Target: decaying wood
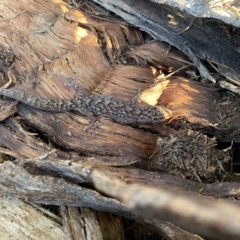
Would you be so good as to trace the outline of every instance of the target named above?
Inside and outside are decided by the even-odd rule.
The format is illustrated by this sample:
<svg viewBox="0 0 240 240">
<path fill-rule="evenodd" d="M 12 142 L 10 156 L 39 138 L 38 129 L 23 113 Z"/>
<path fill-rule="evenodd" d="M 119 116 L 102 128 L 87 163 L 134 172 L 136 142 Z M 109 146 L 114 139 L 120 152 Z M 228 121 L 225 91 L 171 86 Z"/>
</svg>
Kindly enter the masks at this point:
<svg viewBox="0 0 240 240">
<path fill-rule="evenodd" d="M 66 182 L 62 179 L 67 179 L 77 183 L 86 182 L 99 186 L 100 185 L 105 186 L 101 180 L 101 178 L 95 178 L 95 175 L 92 175 L 92 170 L 87 166 L 82 166 L 78 164 L 70 163 L 62 160 L 57 170 L 56 165 L 50 162 L 39 161 L 40 167 L 39 172 L 45 172 L 45 176 L 35 176 L 28 173 L 20 167 L 8 162 L 4 162 L 1 166 L 1 191 L 3 196 L 11 196 L 37 203 L 66 205 L 71 206 L 91 207 L 101 211 L 106 211 L 135 219 L 144 224 L 151 226 L 158 232 L 164 232 L 168 234 L 164 227 L 168 223 L 164 222 L 157 226 L 154 221 L 141 218 L 137 215 L 134 214 L 126 208 L 117 200 L 107 198 L 99 194 L 95 191 Z M 115 187 L 109 189 L 111 195 L 117 192 L 118 187 L 112 179 L 116 178 L 123 179 L 127 182 L 140 183 L 146 183 L 150 186 L 155 186 L 158 188 L 165 189 L 162 191 L 167 191 L 170 189 L 179 189 L 173 199 L 178 196 L 180 191 L 189 195 L 190 186 L 194 184 L 190 181 L 184 181 L 181 187 L 179 182 L 176 178 L 174 184 L 174 177 L 166 176 L 168 178 L 162 179 L 160 174 L 152 174 L 148 172 L 141 171 L 137 175 L 137 169 L 131 169 L 123 176 L 121 171 L 117 175 L 117 168 L 114 173 L 114 168 L 110 168 L 109 171 L 104 171 L 104 169 L 98 168 L 106 174 L 114 186 Z M 24 162 L 25 168 L 31 172 L 36 168 L 36 164 L 38 161 L 32 161 L 30 162 Z M 192 196 L 196 198 L 199 194 L 201 189 L 204 189 L 204 185 L 195 184 L 198 188 Z M 197 200 L 208 201 L 211 203 L 217 204 L 218 201 L 208 197 L 202 197 Z M 56 177 L 48 176 L 48 170 L 53 175 L 61 176 L 62 180 Z M 71 173 L 66 167 L 70 165 L 73 165 Z M 2 184 L 8 183 L 8 188 L 4 187 L 4 189 Z M 231 203 L 227 201 L 223 204 L 227 205 Z M 13 189 L 17 186 L 18 190 Z M 145 195 L 149 198 L 151 195 Z M 198 207 L 202 207 L 200 203 Z M 237 191 L 238 186 L 235 186 Z M 138 180 L 139 177 L 143 178 Z"/>
<path fill-rule="evenodd" d="M 1 100 L 0 152 L 11 157 L 2 159 L 0 166 L 0 188 L 1 196 L 12 197 L 25 201 L 49 205 L 60 205 L 64 231 L 67 236 L 81 235 L 87 239 L 86 232 L 92 232 L 97 239 L 101 239 L 99 227 L 91 211 L 82 208 L 89 208 L 136 220 L 167 239 L 201 239 L 200 236 L 182 229 L 183 225 L 174 219 L 168 222 L 160 217 L 148 219 L 136 210 L 130 208 L 112 196 L 125 200 L 119 189 L 119 185 L 113 182 L 106 197 L 98 185 L 103 182 L 101 175 L 111 179 L 120 179 L 129 184 L 138 184 L 137 188 L 139 193 L 157 186 L 164 191 L 172 190 L 171 200 L 177 198 L 180 192 L 199 200 L 200 204 L 193 206 L 201 208 L 201 203 L 217 204 L 216 211 L 220 205 L 231 208 L 230 200 L 217 200 L 216 197 L 239 197 L 240 186 L 237 182 L 234 187 L 229 183 L 216 183 L 206 174 L 200 175 L 197 168 L 190 173 L 198 171 L 196 181 L 182 178 L 179 170 L 178 175 L 164 166 L 166 151 L 170 150 L 173 157 L 180 156 L 187 148 L 177 145 L 178 149 L 174 149 L 173 139 L 185 137 L 183 133 L 189 133 L 188 137 L 206 139 L 206 143 L 196 141 L 195 148 L 200 147 L 216 153 L 216 159 L 229 156 L 228 151 L 216 150 L 207 136 L 202 134 L 207 133 L 223 141 L 239 141 L 238 110 L 234 110 L 239 103 L 238 98 L 221 90 L 215 85 L 189 80 L 188 72 L 200 79 L 197 68 L 201 74 L 214 81 L 205 67 L 192 51 L 198 52 L 198 48 L 191 46 L 191 51 L 184 42 L 190 36 L 185 33 L 178 35 L 174 34 L 188 24 L 184 19 L 174 31 L 164 25 L 157 25 L 161 11 L 157 9 L 151 12 L 151 5 L 143 10 L 144 3 L 140 0 L 137 9 L 132 5 L 129 21 L 146 30 L 153 36 L 163 39 L 182 50 L 188 57 L 174 48 L 170 49 L 168 44 L 151 39 L 149 42 L 141 31 L 116 18 L 107 20 L 99 16 L 75 9 L 62 1 L 10 1 L 14 8 L 8 9 L 9 1 L 4 1 L 0 4 L 1 16 L 0 82 L 2 87 L 7 81 L 12 81 L 15 87 L 39 96 L 66 99 L 74 98 L 78 92 L 68 83 L 74 79 L 87 95 L 106 95 L 115 96 L 128 101 L 137 101 L 143 105 L 163 105 L 173 112 L 172 120 L 157 124 L 135 124 L 125 125 L 114 122 L 109 118 L 97 117 L 93 119 L 98 126 L 95 130 L 90 127 L 88 117 L 76 112 L 55 113 L 39 110 L 21 103 L 16 107 L 16 103 L 4 98 L 4 107 Z M 208 229 L 220 222 L 216 221 L 206 221 L 202 228 L 196 229 L 200 222 L 191 223 L 191 228 L 203 236 L 211 237 L 215 231 Z M 216 59 L 229 66 L 224 60 L 209 52 L 209 58 L 213 63 Z M 121 14 L 122 8 L 131 1 L 115 1 Z M 194 36 L 198 34 L 200 25 L 193 24 L 194 41 L 198 41 Z M 222 236 L 236 236 L 231 233 L 227 224 Z M 137 194 L 124 185 L 132 198 Z M 203 162 L 207 164 L 210 157 L 204 155 Z M 202 59 L 207 50 L 201 47 Z M 234 63 L 231 67 L 237 72 L 238 68 Z M 164 143 L 160 147 L 158 139 L 163 139 Z M 186 167 L 197 167 L 192 162 Z M 229 49 L 227 60 L 233 49 Z M 168 76 L 174 72 L 179 76 Z M 100 178 L 96 177 L 95 172 L 100 173 Z M 191 129 L 184 132 L 186 125 Z M 88 9 L 102 9 L 92 6 Z M 230 220 L 228 214 L 224 221 Z M 155 193 L 147 196 L 151 199 Z M 121 230 L 125 228 L 119 222 Z M 200 211 L 195 211 L 196 218 Z M 210 32 L 206 27 L 205 34 Z M 166 210 L 172 205 L 166 205 Z M 222 209 L 221 214 L 227 214 Z M 193 60 L 195 67 L 189 59 Z M 181 127 L 183 131 L 177 132 Z M 93 232 L 92 228 L 98 229 Z"/>
<path fill-rule="evenodd" d="M 186 195 L 182 195 L 163 190 L 160 188 L 152 188 L 136 185 L 127 185 L 121 181 L 104 176 L 98 172 L 93 172 L 93 180 L 96 188 L 116 198 L 120 199 L 130 208 L 142 216 L 147 216 L 152 219 L 163 219 L 175 223 L 177 223 L 192 231 L 194 231 L 214 239 L 224 238 L 237 239 L 239 238 L 239 215 L 240 211 L 239 206 L 232 204 L 215 203 L 197 198 L 191 198 Z M 186 209 L 183 213 L 182 209 Z"/>
<path fill-rule="evenodd" d="M 67 237 L 70 239 L 92 239 L 99 240 L 103 239 L 100 229 L 99 223 L 98 222 L 94 216 L 94 212 L 91 210 L 84 208 L 82 208 L 79 212 L 78 208 L 71 207 L 67 208 L 65 207 L 61 207 L 61 214 L 63 218 L 64 228 L 65 232 L 67 232 Z"/>
<path fill-rule="evenodd" d="M 17 107 L 17 101 L 12 103 L 12 104 L 7 103 L 3 101 L 1 101 L 1 110 L 2 108 L 1 112 L 0 121 L 2 121 L 17 112 L 18 108 Z"/>
<path fill-rule="evenodd" d="M 50 212 L 37 205 L 31 205 L 22 201 L 10 197 L 4 198 L 0 197 L 0 202 L 1 212 L 0 217 L 0 221 L 1 239 L 9 239 L 13 238 L 18 239 L 24 239 L 28 240 L 33 239 L 62 239 L 62 240 L 66 239 L 65 234 L 62 228 L 61 223 L 61 218 L 54 214 L 50 214 Z M 47 232 L 46 229 L 50 229 Z"/>
<path fill-rule="evenodd" d="M 239 37 L 237 35 L 240 30 L 236 29 L 236 35 L 231 33 L 225 25 L 211 21 L 205 21 L 204 23 L 199 19 L 196 21 L 195 17 L 190 16 L 175 8 L 170 8 L 164 5 L 142 0 L 126 0 L 116 1 L 112 0 L 108 1 L 98 0 L 93 1 L 103 6 L 107 9 L 117 14 L 130 23 L 149 33 L 155 38 L 159 40 L 164 41 L 179 49 L 189 57 L 198 68 L 201 75 L 209 79 L 214 82 L 214 79 L 209 73 L 196 56 L 215 65 L 217 70 L 231 81 L 239 85 L 239 79 L 240 69 L 239 65 L 240 59 L 240 53 L 234 41 L 239 41 Z M 226 29 L 225 35 L 222 29 Z M 188 27 L 190 28 L 185 31 Z"/>
<path fill-rule="evenodd" d="M 185 116 L 188 120 L 190 122 L 200 123 L 210 125 L 216 124 L 217 121 L 215 116 L 213 113 L 215 110 L 214 102 L 218 102 L 220 98 L 220 94 L 216 87 L 211 84 L 204 84 L 183 78 L 173 77 L 170 80 L 166 82 L 166 88 L 159 100 L 159 103 L 165 106 L 173 112 L 173 118 L 177 116 Z"/>
<path fill-rule="evenodd" d="M 179 182 L 179 177 L 170 175 L 166 173 L 161 173 L 148 171 L 129 166 L 127 169 L 123 167 L 129 165 L 127 158 L 125 161 L 125 165 L 123 164 L 121 169 L 118 163 L 113 161 L 119 160 L 119 157 L 81 157 L 81 160 L 78 156 L 71 155 L 72 160 L 56 159 L 55 153 L 51 155 L 50 160 L 34 159 L 16 161 L 26 170 L 19 169 L 22 176 L 22 185 L 25 185 L 26 177 L 25 170 L 30 174 L 35 174 L 45 172 L 46 175 L 57 175 L 64 179 L 72 179 L 72 181 L 80 184 L 92 182 L 91 173 L 92 168 L 96 169 L 103 172 L 108 176 L 113 178 L 115 177 L 126 180 L 124 182 L 143 184 L 156 187 L 160 187 L 166 189 L 173 189 L 180 192 L 185 192 L 189 194 L 195 196 L 201 193 L 205 196 L 220 197 L 218 196 L 239 197 L 239 184 L 237 184 L 231 188 L 228 182 L 222 183 L 206 184 L 183 179 Z M 8 174 L 2 173 L 2 177 L 7 179 L 2 181 L 8 181 Z M 4 165 L 9 172 L 13 171 L 10 165 Z M 14 181 L 19 182 L 18 176 Z M 106 163 L 106 159 L 111 160 L 110 162 Z M 123 163 L 124 159 L 124 158 L 120 158 Z M 156 166 L 154 170 L 158 170 Z M 38 178 L 39 182 L 42 178 Z M 220 187 L 220 186 L 222 186 L 222 192 Z"/>
<path fill-rule="evenodd" d="M 103 239 L 115 239 L 124 240 L 125 238 L 124 231 L 124 227 L 122 218 L 119 216 L 108 213 L 100 212 L 96 212 L 99 223 L 101 228 L 101 232 L 103 236 Z M 109 226 L 109 228 L 104 227 L 106 226 Z"/>
</svg>

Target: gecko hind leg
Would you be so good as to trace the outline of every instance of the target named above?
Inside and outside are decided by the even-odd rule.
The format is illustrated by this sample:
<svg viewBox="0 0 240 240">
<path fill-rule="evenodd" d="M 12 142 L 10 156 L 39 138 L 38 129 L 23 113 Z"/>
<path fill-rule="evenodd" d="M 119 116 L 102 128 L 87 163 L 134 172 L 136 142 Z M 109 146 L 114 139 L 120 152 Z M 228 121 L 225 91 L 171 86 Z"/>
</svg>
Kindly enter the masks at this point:
<svg viewBox="0 0 240 240">
<path fill-rule="evenodd" d="M 93 137 L 94 136 L 96 135 L 94 134 L 97 129 L 100 130 L 101 130 L 100 128 L 102 125 L 102 123 L 98 121 L 95 121 L 91 120 L 87 126 L 83 127 L 83 131 L 90 133 Z"/>
<path fill-rule="evenodd" d="M 84 109 L 78 108 L 77 110 L 82 114 L 85 116 L 87 116 L 88 120 L 88 125 L 83 128 L 83 132 L 84 131 L 91 133 L 93 136 L 95 131 L 95 130 L 99 128 L 102 124 L 102 123 L 96 120 L 97 116 L 94 115 L 91 111 Z"/>
</svg>

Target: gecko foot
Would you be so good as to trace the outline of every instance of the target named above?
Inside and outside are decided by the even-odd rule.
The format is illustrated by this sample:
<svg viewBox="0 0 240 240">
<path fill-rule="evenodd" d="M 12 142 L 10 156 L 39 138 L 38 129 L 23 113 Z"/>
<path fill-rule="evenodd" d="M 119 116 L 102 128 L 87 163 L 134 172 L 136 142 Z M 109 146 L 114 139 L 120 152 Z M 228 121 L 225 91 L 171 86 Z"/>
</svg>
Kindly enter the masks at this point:
<svg viewBox="0 0 240 240">
<path fill-rule="evenodd" d="M 89 121 L 89 125 L 83 128 L 83 131 L 85 131 L 89 133 L 94 137 L 95 135 L 94 133 L 96 129 L 100 127 L 102 124 L 101 122 L 97 121 L 93 122 L 92 120 L 90 123 Z"/>
<path fill-rule="evenodd" d="M 134 91 L 134 95 L 131 101 L 133 103 L 137 105 L 138 103 L 139 95 L 141 91 L 139 88 L 138 90 Z"/>
</svg>

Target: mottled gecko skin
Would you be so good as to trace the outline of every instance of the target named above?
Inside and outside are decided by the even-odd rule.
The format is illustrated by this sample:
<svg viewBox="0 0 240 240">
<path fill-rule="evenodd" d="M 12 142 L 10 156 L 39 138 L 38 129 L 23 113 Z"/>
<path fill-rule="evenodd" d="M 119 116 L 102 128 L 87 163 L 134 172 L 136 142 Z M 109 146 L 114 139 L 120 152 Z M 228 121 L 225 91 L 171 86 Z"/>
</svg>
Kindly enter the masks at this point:
<svg viewBox="0 0 240 240">
<path fill-rule="evenodd" d="M 45 111 L 56 112 L 63 112 L 73 110 L 77 110 L 81 113 L 85 115 L 92 115 L 103 116 L 108 117 L 119 123 L 125 124 L 140 123 L 158 123 L 166 119 L 170 118 L 172 114 L 170 110 L 168 110 L 161 106 L 154 107 L 152 106 L 140 106 L 134 103 L 123 100 L 119 98 L 108 96 L 95 96 L 80 97 L 72 99 L 62 99 L 42 98 L 35 95 L 30 94 L 21 90 L 11 89 L 0 89 L 0 94 L 11 98 L 26 104 L 35 108 L 40 109 Z"/>
</svg>

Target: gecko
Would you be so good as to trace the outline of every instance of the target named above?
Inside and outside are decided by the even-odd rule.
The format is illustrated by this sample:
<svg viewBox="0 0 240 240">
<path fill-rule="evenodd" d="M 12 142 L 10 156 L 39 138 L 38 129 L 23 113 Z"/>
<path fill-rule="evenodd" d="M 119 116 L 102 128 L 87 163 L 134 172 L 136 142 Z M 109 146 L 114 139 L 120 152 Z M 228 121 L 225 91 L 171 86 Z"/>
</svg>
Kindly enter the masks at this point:
<svg viewBox="0 0 240 240">
<path fill-rule="evenodd" d="M 123 100 L 123 99 L 111 96 L 107 96 L 99 95 L 101 96 L 94 95 L 83 97 L 82 96 L 71 99 L 65 99 L 43 98 L 36 95 L 31 94 L 22 90 L 12 88 L 10 89 L 0 89 L 0 95 L 6 96 L 23 103 L 38 109 L 46 111 L 55 112 L 63 112 L 67 111 L 76 110 L 87 117 L 92 115 L 108 117 L 117 122 L 123 124 L 146 123 L 158 123 L 170 118 L 172 114 L 171 111 L 162 106 L 142 106 L 130 101 Z"/>
</svg>

